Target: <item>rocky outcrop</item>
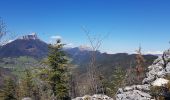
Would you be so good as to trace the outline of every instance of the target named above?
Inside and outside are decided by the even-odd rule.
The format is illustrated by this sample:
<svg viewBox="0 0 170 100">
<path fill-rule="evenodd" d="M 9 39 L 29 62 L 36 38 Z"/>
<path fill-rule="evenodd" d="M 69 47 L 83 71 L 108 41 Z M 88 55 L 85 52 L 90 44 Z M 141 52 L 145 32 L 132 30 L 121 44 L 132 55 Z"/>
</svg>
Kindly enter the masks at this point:
<svg viewBox="0 0 170 100">
<path fill-rule="evenodd" d="M 100 94 L 95 94 L 93 95 L 94 96 L 86 95 L 82 97 L 77 97 L 74 99 L 71 100 L 114 100 L 106 95 Z"/>
<path fill-rule="evenodd" d="M 151 85 L 156 86 L 161 86 L 166 84 L 170 81 L 169 80 L 162 78 L 157 78 L 154 82 L 153 81 Z"/>
<path fill-rule="evenodd" d="M 150 89 L 149 87 L 151 86 L 149 84 L 145 84 L 143 85 L 138 85 L 128 86 L 122 89 L 122 88 L 119 89 L 117 93 L 116 100 L 150 100 L 151 96 L 151 95 L 148 94 L 148 93 Z"/>
<path fill-rule="evenodd" d="M 21 39 L 29 40 L 33 39 L 32 40 L 38 39 L 37 35 L 35 34 L 37 33 L 32 33 L 21 37 Z"/>
<path fill-rule="evenodd" d="M 170 50 L 168 50 L 164 52 L 163 55 L 156 59 L 151 66 L 148 67 L 148 73 L 146 73 L 146 79 L 145 77 L 142 83 L 143 83 L 142 85 L 138 85 L 128 86 L 124 88 L 120 88 L 117 93 L 116 98 L 116 100 L 154 100 L 150 94 L 150 87 L 153 86 L 161 86 L 168 83 L 169 80 L 164 79 L 167 74 L 170 74 Z"/>
</svg>

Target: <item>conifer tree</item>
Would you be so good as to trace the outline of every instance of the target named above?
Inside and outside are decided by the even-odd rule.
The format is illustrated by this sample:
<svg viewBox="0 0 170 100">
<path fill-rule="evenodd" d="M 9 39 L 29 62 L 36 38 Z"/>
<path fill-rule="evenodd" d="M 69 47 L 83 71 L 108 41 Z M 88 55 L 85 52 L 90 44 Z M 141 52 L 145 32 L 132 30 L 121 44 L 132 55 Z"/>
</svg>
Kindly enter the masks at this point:
<svg viewBox="0 0 170 100">
<path fill-rule="evenodd" d="M 113 79 L 113 81 L 111 81 L 111 90 L 109 94 L 114 97 L 119 87 L 120 88 L 121 87 L 125 78 L 125 71 L 123 71 L 122 67 L 118 66 L 116 66 L 112 77 Z"/>
<path fill-rule="evenodd" d="M 48 77 L 47 79 L 51 87 L 53 95 L 58 99 L 56 100 L 62 100 L 68 97 L 68 85 L 67 68 L 67 61 L 64 51 L 62 50 L 64 45 L 64 44 L 59 43 L 62 41 L 58 40 L 57 39 L 57 43 L 53 45 L 50 45 L 49 48 L 49 52 L 48 59 L 49 67 L 47 69 L 50 71 L 47 73 Z"/>
<path fill-rule="evenodd" d="M 3 99 L 1 100 L 17 100 L 16 97 L 16 90 L 15 89 L 16 85 L 13 79 L 9 77 L 8 76 L 5 80 L 4 84 L 3 93 Z"/>
<path fill-rule="evenodd" d="M 29 69 L 25 69 L 24 73 L 25 71 L 25 74 L 21 80 L 20 83 L 20 96 L 23 97 L 32 97 L 33 95 L 33 90 L 34 86 L 33 81 L 33 77 L 31 71 Z"/>
</svg>

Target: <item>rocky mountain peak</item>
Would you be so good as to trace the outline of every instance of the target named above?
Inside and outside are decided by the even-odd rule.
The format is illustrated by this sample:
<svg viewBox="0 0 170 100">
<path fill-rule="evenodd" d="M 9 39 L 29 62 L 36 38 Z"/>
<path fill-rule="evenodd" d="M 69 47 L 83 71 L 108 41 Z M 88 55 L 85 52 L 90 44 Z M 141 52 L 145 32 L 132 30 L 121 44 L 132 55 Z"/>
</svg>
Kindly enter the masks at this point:
<svg viewBox="0 0 170 100">
<path fill-rule="evenodd" d="M 48 44 L 44 42 L 39 39 L 38 38 L 36 34 L 37 33 L 31 33 L 33 34 L 26 35 L 19 38 L 8 43 L 4 45 L 0 48 L 0 57 L 14 57 L 25 56 L 29 56 L 37 58 L 45 57 L 47 55 L 48 51 Z"/>
<path fill-rule="evenodd" d="M 21 37 L 21 39 L 30 40 L 35 40 L 39 38 L 37 37 L 36 33 L 32 33 Z"/>
</svg>

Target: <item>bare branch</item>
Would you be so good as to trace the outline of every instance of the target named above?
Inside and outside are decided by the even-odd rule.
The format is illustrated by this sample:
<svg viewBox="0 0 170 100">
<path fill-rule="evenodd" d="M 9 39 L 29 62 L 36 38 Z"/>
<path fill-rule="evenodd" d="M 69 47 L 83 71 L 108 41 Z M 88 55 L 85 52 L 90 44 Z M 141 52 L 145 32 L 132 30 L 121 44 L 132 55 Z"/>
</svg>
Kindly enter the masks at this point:
<svg viewBox="0 0 170 100">
<path fill-rule="evenodd" d="M 7 31 L 5 22 L 1 19 L 3 18 L 0 18 L 0 40 L 5 34 L 6 36 Z"/>
<path fill-rule="evenodd" d="M 91 84 L 90 83 L 91 93 L 93 94 L 98 93 L 98 89 L 102 87 L 103 87 L 102 84 L 103 83 L 99 81 L 101 81 L 99 78 L 99 77 L 101 74 L 98 69 L 97 67 L 99 66 L 96 64 L 96 55 L 97 51 L 100 47 L 103 41 L 106 37 L 107 36 L 108 36 L 108 34 L 105 36 L 103 37 L 100 35 L 95 34 L 93 37 L 92 35 L 89 30 L 88 30 L 83 27 L 82 28 L 86 35 L 90 43 L 92 49 L 90 62 L 87 68 L 88 73 L 90 82 Z M 99 90 L 103 90 L 105 89 L 101 89 Z M 104 93 L 104 92 L 105 91 L 101 92 Z"/>
</svg>

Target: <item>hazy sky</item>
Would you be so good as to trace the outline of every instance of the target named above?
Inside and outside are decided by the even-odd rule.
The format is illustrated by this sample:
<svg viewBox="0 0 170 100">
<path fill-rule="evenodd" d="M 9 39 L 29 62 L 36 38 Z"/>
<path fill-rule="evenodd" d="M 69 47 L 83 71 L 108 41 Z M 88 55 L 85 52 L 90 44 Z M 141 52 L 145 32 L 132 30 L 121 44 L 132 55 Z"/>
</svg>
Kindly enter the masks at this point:
<svg viewBox="0 0 170 100">
<path fill-rule="evenodd" d="M 0 0 L 0 15 L 8 26 L 8 31 L 19 34 L 27 34 L 32 32 L 36 32 L 40 38 L 47 42 L 51 42 L 52 38 L 61 37 L 64 43 L 68 43 L 73 46 L 85 45 L 89 44 L 86 37 L 85 33 L 81 27 L 84 26 L 93 33 L 103 35 L 109 32 L 110 34 L 104 41 L 101 46 L 100 50 L 110 52 L 134 52 L 137 47 L 141 44 L 144 52 L 157 52 L 162 51 L 170 47 L 170 44 L 167 42 L 170 41 L 170 0 Z"/>
</svg>

